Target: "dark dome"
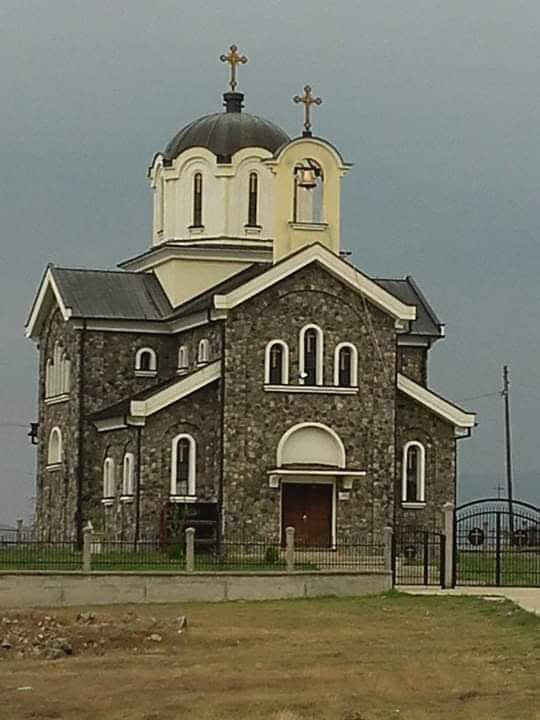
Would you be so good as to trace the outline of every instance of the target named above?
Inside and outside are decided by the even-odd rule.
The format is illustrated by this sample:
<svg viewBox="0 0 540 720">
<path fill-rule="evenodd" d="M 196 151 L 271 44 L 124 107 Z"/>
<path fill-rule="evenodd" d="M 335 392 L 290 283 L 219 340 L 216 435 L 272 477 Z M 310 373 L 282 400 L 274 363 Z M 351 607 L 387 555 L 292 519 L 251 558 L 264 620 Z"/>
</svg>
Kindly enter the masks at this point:
<svg viewBox="0 0 540 720">
<path fill-rule="evenodd" d="M 274 152 L 282 145 L 289 142 L 290 138 L 283 130 L 276 125 L 262 118 L 241 111 L 243 95 L 239 93 L 228 93 L 224 95 L 226 108 L 225 112 L 207 115 L 195 120 L 180 130 L 168 144 L 163 154 L 165 160 L 170 162 L 186 149 L 193 147 L 205 147 L 217 156 L 221 161 L 228 161 L 233 154 L 241 149 L 249 147 L 259 147 Z"/>
</svg>

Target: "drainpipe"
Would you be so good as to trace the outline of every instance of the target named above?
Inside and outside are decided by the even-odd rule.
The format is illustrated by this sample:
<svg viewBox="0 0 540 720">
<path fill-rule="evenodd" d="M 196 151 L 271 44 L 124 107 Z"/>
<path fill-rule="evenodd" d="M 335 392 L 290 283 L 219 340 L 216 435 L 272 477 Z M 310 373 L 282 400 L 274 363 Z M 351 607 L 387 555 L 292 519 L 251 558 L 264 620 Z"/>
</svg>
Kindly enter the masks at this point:
<svg viewBox="0 0 540 720">
<path fill-rule="evenodd" d="M 223 498 L 224 492 L 223 488 L 224 484 L 224 444 L 225 422 L 225 350 L 226 330 L 225 321 L 222 321 L 221 336 L 221 390 L 220 394 L 221 410 L 221 436 L 220 459 L 220 475 L 218 493 L 218 545 L 220 547 L 223 533 Z"/>
<path fill-rule="evenodd" d="M 78 462 L 77 485 L 76 518 L 76 539 L 78 548 L 82 548 L 83 538 L 83 513 L 82 494 L 84 471 L 84 422 L 85 418 L 84 403 L 85 379 L 85 368 L 84 364 L 86 333 L 87 324 L 86 319 L 83 319 L 80 333 L 79 354 L 79 417 L 78 429 L 79 433 L 78 442 Z"/>
<path fill-rule="evenodd" d="M 141 448 L 142 442 L 141 444 L 142 427 L 138 426 L 137 429 L 137 482 L 136 497 L 135 520 L 135 536 L 134 541 L 136 549 L 140 533 L 140 502 L 141 480 L 141 454 L 142 456 Z"/>
</svg>

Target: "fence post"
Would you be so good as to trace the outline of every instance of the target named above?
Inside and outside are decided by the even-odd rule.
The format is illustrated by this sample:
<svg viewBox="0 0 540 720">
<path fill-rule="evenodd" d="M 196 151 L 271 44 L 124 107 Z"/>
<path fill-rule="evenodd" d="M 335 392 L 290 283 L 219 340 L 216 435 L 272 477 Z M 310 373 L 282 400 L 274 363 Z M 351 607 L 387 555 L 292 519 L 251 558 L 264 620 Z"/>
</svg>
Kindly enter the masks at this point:
<svg viewBox="0 0 540 720">
<path fill-rule="evenodd" d="M 16 522 L 16 543 L 18 544 L 22 542 L 23 538 L 23 520 L 19 518 Z"/>
<path fill-rule="evenodd" d="M 83 542 L 82 565 L 82 571 L 86 573 L 91 572 L 91 560 L 92 550 L 93 532 L 93 528 L 90 523 L 83 528 Z"/>
<path fill-rule="evenodd" d="M 392 562 L 392 558 L 393 528 L 389 526 L 385 526 L 383 530 L 384 546 L 384 567 L 385 571 L 389 572 L 393 572 Z"/>
<path fill-rule="evenodd" d="M 452 588 L 454 584 L 454 554 L 455 550 L 454 533 L 454 503 L 448 502 L 443 505 L 443 517 L 445 541 L 445 557 L 444 561 L 445 569 L 445 574 L 443 587 L 446 589 Z"/>
<path fill-rule="evenodd" d="M 286 527 L 286 566 L 287 572 L 293 572 L 295 564 L 295 527 Z"/>
<path fill-rule="evenodd" d="M 186 544 L 186 572 L 194 572 L 194 551 L 195 529 L 190 527 L 185 530 Z"/>
</svg>

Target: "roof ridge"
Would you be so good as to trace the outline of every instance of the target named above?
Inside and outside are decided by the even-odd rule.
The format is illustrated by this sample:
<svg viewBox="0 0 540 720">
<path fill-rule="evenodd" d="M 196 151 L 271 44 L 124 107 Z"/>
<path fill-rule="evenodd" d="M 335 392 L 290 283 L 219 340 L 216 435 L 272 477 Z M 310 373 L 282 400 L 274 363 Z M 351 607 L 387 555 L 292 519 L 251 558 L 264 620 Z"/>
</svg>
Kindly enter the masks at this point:
<svg viewBox="0 0 540 720">
<path fill-rule="evenodd" d="M 84 272 L 105 273 L 112 274 L 131 275 L 135 275 L 146 276 L 149 274 L 135 271 L 131 271 L 117 270 L 113 269 L 111 270 L 100 268 L 84 268 L 68 267 L 53 265 L 50 266 L 53 271 L 58 270 L 64 270 L 72 272 Z"/>
</svg>

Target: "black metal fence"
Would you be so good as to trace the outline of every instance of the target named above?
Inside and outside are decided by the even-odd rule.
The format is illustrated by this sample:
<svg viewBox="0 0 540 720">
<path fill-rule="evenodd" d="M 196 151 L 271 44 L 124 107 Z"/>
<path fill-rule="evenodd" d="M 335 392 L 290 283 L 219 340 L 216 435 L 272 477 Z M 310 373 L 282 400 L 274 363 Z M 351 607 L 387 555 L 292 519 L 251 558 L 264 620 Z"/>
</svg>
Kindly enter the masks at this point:
<svg viewBox="0 0 540 720">
<path fill-rule="evenodd" d="M 392 564 L 394 585 L 436 585 L 443 586 L 445 571 L 445 536 L 440 532 L 433 530 L 405 527 L 396 529 L 393 538 Z"/>
<path fill-rule="evenodd" d="M 108 540 L 96 532 L 90 536 L 88 554 L 92 571 L 185 571 L 188 563 L 185 533 L 165 541 L 161 538 L 150 538 L 136 541 L 130 540 Z M 283 571 L 287 569 L 287 549 L 280 543 L 279 538 L 265 538 L 242 535 L 228 535 L 225 539 L 210 545 L 195 545 L 191 563 L 194 571 Z M 74 539 L 54 539 L 28 531 L 15 533 L 0 541 L 0 571 L 15 570 L 80 570 L 83 565 L 83 550 Z M 353 570 L 385 570 L 385 544 L 369 538 L 357 538 L 328 547 L 296 547 L 292 556 L 294 570 L 302 571 Z"/>
<path fill-rule="evenodd" d="M 505 586 L 521 586 L 540 587 L 540 508 L 521 501 L 515 501 L 510 505 L 506 499 L 485 499 L 471 502 L 456 508 L 455 520 L 454 578 L 457 585 Z"/>
</svg>

